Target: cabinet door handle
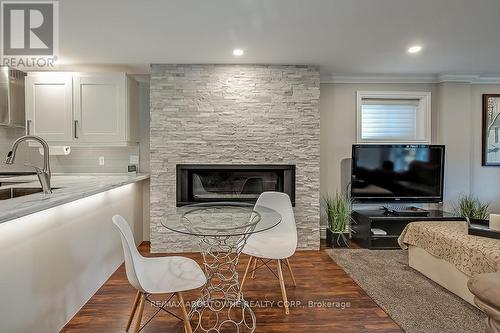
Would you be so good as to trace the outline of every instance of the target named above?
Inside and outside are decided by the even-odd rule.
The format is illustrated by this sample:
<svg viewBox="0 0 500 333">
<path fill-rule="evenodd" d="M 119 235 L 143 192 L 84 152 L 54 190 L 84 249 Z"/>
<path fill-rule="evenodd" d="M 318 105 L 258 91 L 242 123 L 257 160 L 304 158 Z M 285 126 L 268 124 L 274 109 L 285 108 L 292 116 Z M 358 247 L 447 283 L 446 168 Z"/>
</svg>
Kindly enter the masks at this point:
<svg viewBox="0 0 500 333">
<path fill-rule="evenodd" d="M 26 120 L 26 135 L 30 135 L 30 130 L 31 120 Z"/>
<path fill-rule="evenodd" d="M 78 124 L 78 120 L 74 120 L 74 138 L 77 139 L 78 139 L 77 130 Z"/>
</svg>

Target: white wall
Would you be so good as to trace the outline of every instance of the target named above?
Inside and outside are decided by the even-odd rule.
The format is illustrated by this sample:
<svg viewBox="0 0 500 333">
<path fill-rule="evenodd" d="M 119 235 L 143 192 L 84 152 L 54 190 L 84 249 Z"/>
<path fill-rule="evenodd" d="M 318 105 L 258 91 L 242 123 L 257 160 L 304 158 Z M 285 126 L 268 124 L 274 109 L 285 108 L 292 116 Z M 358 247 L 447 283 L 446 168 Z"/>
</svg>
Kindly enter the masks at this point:
<svg viewBox="0 0 500 333">
<path fill-rule="evenodd" d="M 471 117 L 470 122 L 472 125 L 473 136 L 471 154 L 472 160 L 472 165 L 470 177 L 471 181 L 471 190 L 473 194 L 490 203 L 490 211 L 500 213 L 500 167 L 485 167 L 481 166 L 481 151 L 482 115 L 482 94 L 500 94 L 500 84 L 495 85 L 472 85 L 471 112 Z"/>
<path fill-rule="evenodd" d="M 437 104 L 433 111 L 436 116 L 435 121 L 436 135 L 433 141 L 434 143 L 446 145 L 444 204 L 446 210 L 453 210 L 454 201 L 459 197 L 470 193 L 471 187 L 470 179 L 471 165 L 472 126 L 471 125 L 471 85 L 466 83 L 442 83 L 437 85 L 437 92 L 434 96 Z"/>
<path fill-rule="evenodd" d="M 500 93 L 500 85 L 472 85 L 468 83 L 412 84 L 326 84 L 321 84 L 320 104 L 321 122 L 321 194 L 332 193 L 338 190 L 343 190 L 349 180 L 349 164 L 345 162 L 351 156 L 351 146 L 356 140 L 356 90 L 381 91 L 430 91 L 432 95 L 432 143 L 446 145 L 445 201 L 445 209 L 452 209 L 452 204 L 460 195 L 471 193 L 490 203 L 492 211 L 500 212 L 500 167 L 481 167 L 481 117 L 482 107 L 481 94 L 486 93 Z"/>
<path fill-rule="evenodd" d="M 435 85 L 429 84 L 414 84 L 410 85 L 390 84 L 321 84 L 320 91 L 321 138 L 320 154 L 321 158 L 320 190 L 322 194 L 329 193 L 334 193 L 338 190 L 344 189 L 349 179 L 341 179 L 349 176 L 344 171 L 350 167 L 345 161 L 351 157 L 351 147 L 356 141 L 356 91 L 428 91 L 432 92 L 432 108 L 435 109 L 436 105 L 434 98 L 436 91 Z M 436 132 L 435 126 L 432 127 L 433 138 Z M 435 114 L 433 114 L 433 124 L 435 124 Z"/>
</svg>

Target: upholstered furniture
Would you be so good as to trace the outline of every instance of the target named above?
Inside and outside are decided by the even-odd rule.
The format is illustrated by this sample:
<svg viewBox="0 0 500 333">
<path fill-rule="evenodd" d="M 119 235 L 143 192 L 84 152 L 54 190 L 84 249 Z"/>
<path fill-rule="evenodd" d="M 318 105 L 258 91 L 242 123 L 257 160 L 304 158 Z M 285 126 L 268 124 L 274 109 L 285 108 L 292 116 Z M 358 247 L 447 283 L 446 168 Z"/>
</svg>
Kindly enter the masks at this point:
<svg viewBox="0 0 500 333">
<path fill-rule="evenodd" d="M 474 305 L 474 297 L 466 286 L 469 278 L 478 274 L 496 272 L 500 271 L 500 240 L 469 235 L 467 222 L 420 222 L 410 223 L 404 230 L 398 240 L 400 246 L 404 249 L 409 248 L 409 265 L 437 283 Z"/>
<path fill-rule="evenodd" d="M 475 304 L 484 312 L 488 315 L 486 333 L 500 333 L 500 273 L 488 273 L 475 275 L 468 282 L 468 286 L 474 297 Z"/>
<path fill-rule="evenodd" d="M 255 206 L 257 211 L 259 207 L 267 207 L 276 211 L 281 214 L 281 223 L 269 230 L 262 232 L 252 234 L 248 239 L 244 247 L 242 252 L 250 256 L 247 266 L 240 285 L 240 290 L 242 290 L 248 273 L 253 262 L 252 277 L 257 269 L 263 266 L 267 266 L 269 262 L 275 261 L 276 265 L 277 274 L 279 281 L 286 315 L 289 314 L 289 306 L 286 293 L 286 289 L 282 269 L 283 264 L 287 266 L 289 272 L 294 285 L 296 284 L 289 258 L 295 253 L 297 246 L 297 232 L 292 204 L 288 195 L 280 192 L 263 192 L 259 197 Z M 257 266 L 259 259 L 261 264 Z"/>
<path fill-rule="evenodd" d="M 137 311 L 137 317 L 134 332 L 137 333 L 141 328 L 141 324 L 144 306 L 146 301 L 149 301 L 148 296 L 155 294 L 172 294 L 177 296 L 182 313 L 186 333 L 192 333 L 192 329 L 189 321 L 182 294 L 185 291 L 202 287 L 206 282 L 205 275 L 199 266 L 194 260 L 180 256 L 146 258 L 141 255 L 136 248 L 132 232 L 129 225 L 125 219 L 119 215 L 115 215 L 112 219 L 115 226 L 119 229 L 124 252 L 126 273 L 129 282 L 137 291 L 132 311 L 127 324 L 126 332 L 128 332 L 134 317 Z M 158 312 L 164 308 L 159 308 Z"/>
</svg>

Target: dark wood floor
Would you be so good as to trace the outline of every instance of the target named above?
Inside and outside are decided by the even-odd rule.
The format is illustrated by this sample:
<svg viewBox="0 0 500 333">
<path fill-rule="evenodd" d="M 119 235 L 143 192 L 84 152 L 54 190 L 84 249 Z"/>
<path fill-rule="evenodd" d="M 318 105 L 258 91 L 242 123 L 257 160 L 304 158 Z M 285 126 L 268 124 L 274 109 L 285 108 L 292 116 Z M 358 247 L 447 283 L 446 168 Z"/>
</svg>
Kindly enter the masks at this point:
<svg viewBox="0 0 500 333">
<path fill-rule="evenodd" d="M 285 315 L 283 309 L 277 306 L 271 307 L 253 308 L 257 319 L 257 328 L 255 332 L 265 333 L 278 332 L 340 332 L 344 333 L 355 332 L 403 332 L 395 322 L 379 307 L 366 294 L 324 251 L 299 251 L 292 257 L 291 261 L 298 285 L 294 288 L 288 279 L 287 289 L 289 301 L 300 302 L 300 307 L 291 307 L 289 316 Z M 61 332 L 107 332 L 124 332 L 130 310 L 134 301 L 135 291 L 128 283 L 123 264 L 66 326 Z M 250 301 L 266 300 L 278 302 L 281 298 L 278 280 L 266 269 L 262 269 L 257 272 L 255 280 L 248 279 L 244 289 L 245 300 Z M 160 314 L 141 332 L 183 332 L 182 324 L 173 317 L 166 314 Z M 196 300 L 199 290 L 184 294 L 185 301 Z M 239 265 L 241 276 L 249 258 L 243 255 Z M 145 243 L 140 246 L 142 255 L 149 256 L 149 244 Z M 144 319 L 154 312 L 154 307 L 146 305 Z M 200 254 L 185 254 L 193 259 L 200 260 Z M 318 305 L 329 301 L 333 307 Z M 314 302 L 315 306 L 310 307 L 310 302 Z M 285 279 L 290 278 L 285 272 Z"/>
</svg>

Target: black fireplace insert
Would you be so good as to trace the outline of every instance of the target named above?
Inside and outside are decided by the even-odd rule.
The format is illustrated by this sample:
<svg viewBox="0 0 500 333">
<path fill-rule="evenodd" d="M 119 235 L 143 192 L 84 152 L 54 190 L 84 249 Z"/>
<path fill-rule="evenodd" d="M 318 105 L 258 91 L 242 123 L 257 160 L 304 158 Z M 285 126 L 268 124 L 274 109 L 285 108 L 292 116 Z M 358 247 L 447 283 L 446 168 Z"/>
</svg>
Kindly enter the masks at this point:
<svg viewBox="0 0 500 333">
<path fill-rule="evenodd" d="M 287 193 L 290 197 L 293 206 L 295 203 L 295 165 L 236 165 L 192 164 L 178 164 L 176 169 L 177 201 L 177 207 L 195 203 L 228 201 L 233 202 L 246 202 L 255 203 L 261 193 L 267 191 L 274 191 Z"/>
</svg>

